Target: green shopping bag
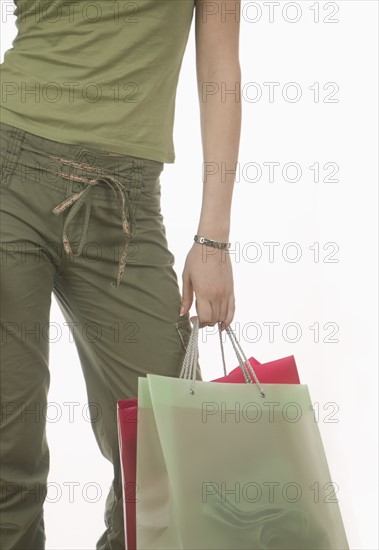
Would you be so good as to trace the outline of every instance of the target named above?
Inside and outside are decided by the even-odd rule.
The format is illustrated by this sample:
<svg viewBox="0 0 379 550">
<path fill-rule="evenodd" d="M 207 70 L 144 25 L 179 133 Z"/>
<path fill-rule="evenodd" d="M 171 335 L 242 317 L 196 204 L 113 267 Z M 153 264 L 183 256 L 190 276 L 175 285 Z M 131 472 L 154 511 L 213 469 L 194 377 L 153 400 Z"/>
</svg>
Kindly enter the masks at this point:
<svg viewBox="0 0 379 550">
<path fill-rule="evenodd" d="M 148 374 L 146 378 L 139 377 L 139 409 L 137 445 L 136 512 L 137 550 L 174 549 L 233 549 L 344 550 L 349 548 L 335 491 L 338 486 L 331 477 L 318 426 L 315 420 L 307 384 L 266 384 L 262 387 L 230 327 L 226 329 L 245 378 L 246 384 L 235 384 L 199 381 L 195 379 L 198 354 L 198 336 L 199 324 L 197 319 L 194 324 L 179 378 Z"/>
</svg>

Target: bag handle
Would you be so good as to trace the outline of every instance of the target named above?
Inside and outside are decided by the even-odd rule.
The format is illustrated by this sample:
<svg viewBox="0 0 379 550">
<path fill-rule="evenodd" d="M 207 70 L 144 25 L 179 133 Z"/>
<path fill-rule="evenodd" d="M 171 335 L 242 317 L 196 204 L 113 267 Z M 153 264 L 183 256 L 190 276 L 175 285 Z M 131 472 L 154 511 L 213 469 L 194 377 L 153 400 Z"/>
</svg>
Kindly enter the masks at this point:
<svg viewBox="0 0 379 550">
<path fill-rule="evenodd" d="M 193 374 L 194 363 L 196 362 L 193 361 L 195 348 L 193 346 L 190 352 L 184 359 L 182 372 L 184 372 L 184 377 L 189 378 L 189 373 L 191 373 L 191 378 Z M 221 351 L 224 371 L 224 375 L 227 376 L 227 372 L 226 367 L 224 351 L 222 339 L 221 322 L 218 325 L 220 340 Z M 233 346 L 238 359 L 240 363 L 245 364 L 241 356 L 232 341 Z M 197 323 L 196 328 L 194 325 L 193 331 L 199 331 L 199 326 Z M 248 373 L 246 373 L 245 380 L 249 377 Z M 249 362 L 248 361 L 248 366 L 253 370 Z M 238 345 L 239 343 L 235 337 Z M 242 368 L 243 372 L 244 372 L 243 366 Z M 247 381 L 250 382 L 250 380 Z"/>
<path fill-rule="evenodd" d="M 192 379 L 190 393 L 194 395 L 194 387 L 196 379 L 196 371 L 198 360 L 198 343 L 199 319 L 197 315 L 194 322 L 183 363 L 179 378 Z M 243 374 L 246 383 L 253 383 L 252 379 L 250 375 L 250 371 L 262 397 L 266 397 L 262 387 L 250 363 L 246 357 L 236 336 L 229 325 L 225 330 L 231 342 Z M 221 350 L 225 375 L 227 375 L 225 361 L 224 351 L 222 342 L 221 323 L 218 322 Z"/>
</svg>

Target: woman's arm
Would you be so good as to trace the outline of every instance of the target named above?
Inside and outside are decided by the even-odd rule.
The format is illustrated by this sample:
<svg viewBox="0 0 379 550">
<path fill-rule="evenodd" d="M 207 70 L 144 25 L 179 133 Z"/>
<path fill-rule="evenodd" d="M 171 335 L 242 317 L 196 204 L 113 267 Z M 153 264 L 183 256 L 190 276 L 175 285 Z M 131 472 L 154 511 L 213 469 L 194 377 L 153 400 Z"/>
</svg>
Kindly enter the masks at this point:
<svg viewBox="0 0 379 550">
<path fill-rule="evenodd" d="M 228 240 L 230 228 L 230 213 L 235 174 L 239 146 L 241 123 L 241 112 L 240 89 L 241 73 L 239 61 L 239 28 L 240 2 L 220 0 L 215 1 L 197 0 L 196 5 L 195 33 L 196 39 L 196 61 L 205 179 L 203 189 L 203 198 L 201 214 L 197 233 L 216 240 Z"/>
<path fill-rule="evenodd" d="M 241 110 L 240 89 L 241 73 L 239 61 L 239 36 L 240 2 L 232 0 L 196 0 L 195 30 L 196 44 L 196 62 L 203 152 L 204 174 L 202 204 L 197 233 L 210 239 L 225 241 L 229 240 L 231 206 L 238 155 L 241 124 Z M 229 325 L 234 315 L 233 276 L 229 253 L 194 243 L 187 257 L 183 273 L 183 307 L 180 313 L 185 313 L 191 308 L 194 291 L 196 295 L 196 306 L 201 328 L 205 325 L 213 325 L 219 321 L 224 321 L 223 328 Z"/>
</svg>

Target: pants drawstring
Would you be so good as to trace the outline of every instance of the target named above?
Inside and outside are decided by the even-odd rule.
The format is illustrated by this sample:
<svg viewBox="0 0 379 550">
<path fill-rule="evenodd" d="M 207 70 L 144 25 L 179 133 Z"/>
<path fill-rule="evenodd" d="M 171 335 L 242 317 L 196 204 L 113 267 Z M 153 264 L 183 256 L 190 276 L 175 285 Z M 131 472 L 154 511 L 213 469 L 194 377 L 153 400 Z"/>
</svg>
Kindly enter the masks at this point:
<svg viewBox="0 0 379 550">
<path fill-rule="evenodd" d="M 125 268 L 127 256 L 129 238 L 134 234 L 135 220 L 127 189 L 115 177 L 108 175 L 103 176 L 87 180 L 88 185 L 81 191 L 72 195 L 54 208 L 53 213 L 57 215 L 61 213 L 68 207 L 73 205 L 68 214 L 64 223 L 62 240 L 65 251 L 70 256 L 79 256 L 83 249 L 85 243 L 89 225 L 92 191 L 95 185 L 102 181 L 107 183 L 115 194 L 121 209 L 121 218 L 122 228 L 126 241 L 124 248 L 119 261 L 119 268 L 116 283 L 110 283 L 118 287 L 122 278 Z M 79 245 L 77 254 L 73 253 L 68 237 L 67 231 L 70 223 L 83 205 L 85 206 L 85 216 L 83 224 L 83 233 Z"/>
</svg>

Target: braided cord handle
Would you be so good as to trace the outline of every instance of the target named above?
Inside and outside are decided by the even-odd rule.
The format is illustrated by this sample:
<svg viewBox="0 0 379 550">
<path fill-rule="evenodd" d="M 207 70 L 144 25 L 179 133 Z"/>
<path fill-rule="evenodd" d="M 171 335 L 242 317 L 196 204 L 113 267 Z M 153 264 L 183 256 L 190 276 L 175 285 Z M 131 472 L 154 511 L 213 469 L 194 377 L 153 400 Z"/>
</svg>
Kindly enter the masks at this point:
<svg viewBox="0 0 379 550">
<path fill-rule="evenodd" d="M 190 393 L 194 395 L 194 388 L 196 380 L 196 370 L 198 359 L 198 345 L 199 319 L 196 317 L 188 344 L 179 378 L 192 379 Z M 262 397 L 266 397 L 266 396 L 253 368 L 247 358 L 235 334 L 229 325 L 225 330 L 231 342 L 243 374 L 246 383 L 253 383 L 251 376 L 252 375 Z M 221 330 L 221 323 L 218 323 L 220 342 L 225 377 L 227 375 Z"/>
</svg>

